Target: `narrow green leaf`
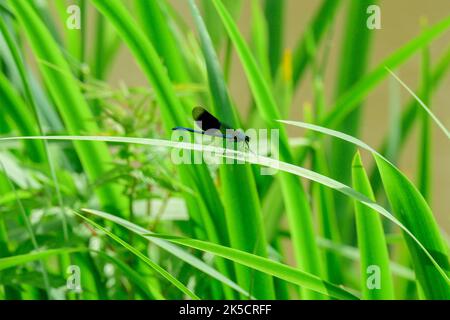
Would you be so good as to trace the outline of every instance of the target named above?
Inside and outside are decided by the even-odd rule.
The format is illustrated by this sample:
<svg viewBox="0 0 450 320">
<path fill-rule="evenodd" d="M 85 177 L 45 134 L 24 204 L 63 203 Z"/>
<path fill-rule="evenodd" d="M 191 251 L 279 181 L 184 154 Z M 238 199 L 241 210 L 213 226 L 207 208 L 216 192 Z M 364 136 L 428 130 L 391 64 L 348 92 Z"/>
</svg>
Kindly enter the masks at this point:
<svg viewBox="0 0 450 320">
<path fill-rule="evenodd" d="M 355 210 L 357 234 L 361 260 L 361 286 L 364 299 L 373 300 L 384 299 L 394 299 L 394 294 L 389 261 L 389 256 L 381 220 L 377 213 L 369 208 L 355 201 Z M 357 152 L 353 160 L 352 167 L 352 173 L 353 187 L 374 201 L 374 196 L 366 173 L 363 166 L 359 152 Z"/>
<path fill-rule="evenodd" d="M 10 3 L 15 12 L 20 24 L 24 29 L 33 51 L 39 61 L 39 67 L 45 82 L 60 112 L 69 133 L 76 134 L 83 132 L 89 132 L 94 133 L 98 132 L 98 128 L 77 83 L 75 78 L 70 76 L 70 69 L 57 44 L 51 36 L 47 29 L 29 3 L 25 1 L 11 1 Z M 107 146 L 103 143 L 81 143 L 75 142 L 75 147 L 88 177 L 93 182 L 110 169 L 111 159 Z M 97 194 L 103 206 L 114 211 L 126 208 L 126 198 L 122 197 L 120 186 L 110 183 L 97 188 Z M 57 67 L 57 69 L 49 67 L 43 63 L 44 61 Z"/>
<path fill-rule="evenodd" d="M 157 238 L 149 239 L 152 243 L 170 253 L 181 260 L 203 272 L 213 278 L 221 282 L 240 293 L 244 296 L 248 297 L 249 293 L 245 290 L 213 268 L 195 256 L 168 242 Z M 82 211 L 113 222 L 120 225 L 133 232 L 139 235 L 147 234 L 149 231 L 141 227 L 126 220 L 110 214 L 96 210 L 88 209 L 82 209 Z"/>
<path fill-rule="evenodd" d="M 58 249 L 51 249 L 43 251 L 39 251 L 30 253 L 3 258 L 0 258 L 0 270 L 5 270 L 3 269 L 14 267 L 30 262 L 44 259 L 51 256 L 65 254 L 87 250 L 82 248 L 60 248 Z"/>
<path fill-rule="evenodd" d="M 220 166 L 220 171 L 223 190 L 224 205 L 227 217 L 226 221 L 231 243 L 233 247 L 266 257 L 266 241 L 263 227 L 261 210 L 253 175 L 249 165 L 232 164 Z M 235 128 L 239 127 L 236 113 L 232 105 L 213 45 L 202 19 L 193 1 L 191 0 L 190 5 L 201 40 L 202 49 L 207 68 L 209 85 L 215 111 L 219 118 Z M 246 287 L 255 286 L 252 291 L 257 298 L 264 299 L 274 299 L 273 283 L 271 278 L 259 273 L 253 274 L 246 268 L 239 266 L 236 268 L 239 285 Z M 237 225 L 235 221 L 241 221 Z M 243 217 L 242 212 L 246 213 Z"/>
<path fill-rule="evenodd" d="M 96 223 L 88 218 L 76 212 L 73 212 L 78 216 L 87 222 L 103 232 L 108 236 L 128 250 L 138 257 L 141 260 L 166 279 L 181 291 L 189 297 L 195 300 L 199 299 L 195 293 L 190 290 L 169 273 L 160 266 L 152 261 L 147 257 L 139 251 L 129 244 L 117 236 L 100 225 Z"/>
<path fill-rule="evenodd" d="M 354 85 L 336 101 L 321 124 L 326 127 L 333 127 L 344 119 L 366 96 L 369 91 L 389 75 L 386 67 L 393 69 L 404 62 L 420 49 L 430 44 L 430 42 L 446 31 L 450 26 L 450 18 L 449 16 L 428 29 L 418 36 L 398 49 L 383 61 L 372 71 Z"/>
<path fill-rule="evenodd" d="M 316 276 L 286 265 L 239 250 L 230 248 L 212 243 L 204 241 L 193 239 L 170 236 L 154 234 L 148 234 L 144 237 L 159 237 L 166 240 L 217 255 L 269 274 L 284 280 L 335 298 L 349 300 L 358 299 L 352 293 L 340 287 L 330 283 Z"/>
<path fill-rule="evenodd" d="M 447 248 L 440 234 L 439 228 L 428 205 L 420 193 L 414 186 L 401 172 L 379 155 L 375 155 L 375 159 L 378 166 L 386 193 L 393 210 L 406 227 L 414 234 L 432 256 L 437 263 L 443 268 L 448 276 L 450 269 Z M 430 263 L 430 259 L 418 247 L 409 237 L 405 237 L 412 258 L 415 272 L 427 299 L 450 299 L 450 283 L 448 279 L 443 278 L 439 271 Z"/>
<path fill-rule="evenodd" d="M 270 158 L 242 152 L 238 151 L 227 150 L 213 146 L 170 141 L 166 140 L 122 137 L 88 136 L 37 136 L 33 137 L 12 137 L 0 138 L 0 143 L 7 141 L 34 139 L 38 140 L 73 141 L 104 141 L 157 146 L 208 152 L 213 152 L 216 156 L 231 158 L 265 166 L 311 180 L 319 183 L 345 194 L 353 199 L 362 203 L 385 217 L 403 230 L 412 241 L 412 245 L 416 244 L 416 249 L 420 249 L 426 256 L 433 265 L 435 269 L 446 283 L 450 283 L 448 276 L 433 256 L 415 235 L 399 220 L 384 208 L 364 195 L 348 186 L 330 178 L 305 168 Z M 386 164 L 390 163 L 374 151 L 376 159 L 382 159 Z M 362 148 L 367 145 L 353 137 Z M 344 139 L 346 135 L 341 133 L 338 137 Z M 438 261 L 443 261 L 442 256 L 439 256 Z M 295 125 L 301 126 L 301 123 L 295 123 Z M 426 219 L 431 218 L 427 214 Z M 330 129 L 322 128 L 325 131 Z M 396 170 L 394 166 L 389 165 Z"/>
<path fill-rule="evenodd" d="M 280 144 L 280 156 L 282 160 L 290 162 L 292 157 L 288 144 L 287 134 L 284 128 L 276 123 L 275 119 L 279 119 L 279 110 L 276 105 L 275 100 L 270 89 L 249 49 L 232 18 L 220 0 L 213 0 L 213 3 L 236 49 L 247 77 L 254 98 L 259 111 L 266 124 L 270 128 L 275 128 L 279 130 Z M 304 270 L 319 275 L 321 272 L 321 264 L 318 250 L 314 237 L 314 233 L 310 208 L 303 188 L 298 179 L 290 175 L 282 173 L 280 178 L 283 194 L 292 232 L 294 250 L 298 266 Z M 304 294 L 306 298 L 318 298 L 317 294 L 310 296 L 306 290 Z"/>
</svg>

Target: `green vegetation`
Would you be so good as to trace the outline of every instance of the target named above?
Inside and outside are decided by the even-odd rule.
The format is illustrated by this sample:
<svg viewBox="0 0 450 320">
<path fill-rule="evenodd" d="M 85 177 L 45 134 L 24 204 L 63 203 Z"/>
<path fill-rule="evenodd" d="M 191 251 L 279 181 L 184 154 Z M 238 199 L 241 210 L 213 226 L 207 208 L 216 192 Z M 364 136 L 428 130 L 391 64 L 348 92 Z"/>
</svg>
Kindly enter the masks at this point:
<svg viewBox="0 0 450 320">
<path fill-rule="evenodd" d="M 374 32 L 366 27 L 367 8 L 373 1 L 321 0 L 292 51 L 286 44 L 287 24 L 288 0 L 188 0 L 182 13 L 175 1 L 76 0 L 80 9 L 81 29 L 69 29 L 66 1 L 0 1 L 0 276 L 0 299 L 450 299 L 448 241 L 431 208 L 431 200 L 444 195 L 430 186 L 441 168 L 433 167 L 434 129 L 447 140 L 440 148 L 449 148 L 446 121 L 434 115 L 433 98 L 450 68 L 450 49 L 435 61 L 430 53 L 433 42 L 450 30 L 450 17 L 423 26 L 419 35 L 392 51 L 380 64 L 371 67 Z M 200 105 L 232 127 L 279 129 L 279 156 L 254 153 L 259 149 L 224 150 L 219 138 L 209 146 L 171 141 L 172 128 L 178 126 L 192 127 L 191 108 Z M 369 146 L 359 138 L 365 121 L 364 108 L 366 97 L 390 77 L 389 113 L 385 117 L 390 126 L 380 147 Z M 120 61 L 120 50 L 129 54 L 146 80 L 143 86 L 117 85 L 111 81 L 111 72 Z M 412 178 L 398 162 L 414 125 L 419 126 L 417 168 Z M 219 164 L 175 164 L 172 157 L 189 151 L 193 159 L 211 150 L 219 160 L 246 159 L 245 163 Z M 313 101 L 301 109 L 305 122 L 288 120 L 297 106 L 293 98 L 303 88 L 309 72 L 312 80 Z M 250 93 L 248 111 L 231 91 L 231 68 L 237 63 Z M 395 71 L 414 56 L 421 58 L 420 79 L 417 91 Z M 341 43 L 335 82 L 328 83 L 330 41 Z M 238 24 L 244 10 L 249 10 L 249 37 Z M 261 175 L 261 168 L 276 169 L 276 175 Z M 338 26 L 335 20 L 340 13 L 346 17 L 345 25 Z M 400 105 L 399 92 L 410 99 L 404 108 Z M 334 33 L 339 26 L 346 30 L 341 40 Z M 328 86 L 335 91 L 331 100 L 326 94 Z M 305 130 L 300 141 L 297 128 Z"/>
</svg>

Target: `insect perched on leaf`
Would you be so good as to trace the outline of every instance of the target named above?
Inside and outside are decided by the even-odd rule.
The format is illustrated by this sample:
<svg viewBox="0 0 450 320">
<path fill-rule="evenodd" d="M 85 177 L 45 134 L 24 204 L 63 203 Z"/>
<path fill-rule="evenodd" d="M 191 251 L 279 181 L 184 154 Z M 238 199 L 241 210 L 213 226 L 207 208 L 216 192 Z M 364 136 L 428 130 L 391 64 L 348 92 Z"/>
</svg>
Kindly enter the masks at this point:
<svg viewBox="0 0 450 320">
<path fill-rule="evenodd" d="M 197 126 L 202 130 L 196 130 L 191 128 L 181 127 L 176 127 L 171 130 L 182 130 L 190 132 L 213 136 L 219 137 L 237 142 L 245 142 L 249 150 L 250 137 L 246 135 L 243 131 L 234 129 L 220 121 L 205 109 L 201 107 L 196 107 L 192 110 L 192 114 Z"/>
</svg>

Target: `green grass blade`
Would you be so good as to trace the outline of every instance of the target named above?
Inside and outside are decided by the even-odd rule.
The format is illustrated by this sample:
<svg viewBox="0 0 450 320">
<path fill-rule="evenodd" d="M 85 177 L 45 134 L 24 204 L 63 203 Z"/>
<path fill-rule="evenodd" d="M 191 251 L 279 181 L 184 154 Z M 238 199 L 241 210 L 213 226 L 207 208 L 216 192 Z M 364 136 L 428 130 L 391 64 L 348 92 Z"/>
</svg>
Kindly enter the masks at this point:
<svg viewBox="0 0 450 320">
<path fill-rule="evenodd" d="M 271 91 L 249 49 L 232 18 L 223 5 L 221 1 L 213 0 L 213 3 L 237 51 L 248 79 L 252 93 L 259 111 L 267 126 L 272 128 L 276 128 L 280 130 L 280 156 L 282 160 L 290 162 L 292 157 L 287 141 L 287 136 L 284 128 L 274 121 L 279 118 L 279 111 L 277 107 Z M 297 263 L 303 270 L 319 275 L 321 272 L 321 266 L 319 254 L 314 238 L 314 233 L 309 205 L 303 188 L 297 178 L 282 173 L 280 177 L 283 194 L 292 231 L 294 249 Z M 305 297 L 309 297 L 307 291 L 304 292 Z M 309 298 L 317 298 L 317 295 L 313 295 Z"/>
<path fill-rule="evenodd" d="M 284 21 L 284 11 L 286 4 L 286 0 L 266 0 L 265 3 L 264 14 L 265 12 L 265 18 L 267 22 L 268 46 L 268 54 L 270 65 L 270 71 L 273 79 L 277 73 L 281 60 L 283 49 L 283 45 Z"/>
<path fill-rule="evenodd" d="M 122 271 L 123 275 L 127 277 L 130 281 L 134 283 L 138 289 L 143 294 L 146 299 L 152 299 L 163 300 L 164 298 L 161 293 L 157 293 L 153 290 L 150 290 L 149 286 L 146 282 L 146 279 L 143 277 L 136 271 L 131 267 L 114 256 L 105 253 L 100 251 L 95 252 L 102 257 L 102 258 L 111 262 L 119 268 Z"/>
<path fill-rule="evenodd" d="M 3 73 L 0 73 L 0 94 L 2 102 L 3 102 L 1 107 L 3 115 L 10 117 L 18 131 L 19 132 L 25 135 L 37 135 L 39 131 L 34 118 L 28 107 L 21 98 L 19 94 L 11 85 L 9 80 L 5 77 Z M 45 162 L 45 152 L 42 143 L 34 143 L 26 142 L 25 145 L 27 155 L 33 160 L 40 162 Z"/>
<path fill-rule="evenodd" d="M 198 258 L 184 250 L 166 241 L 155 238 L 148 238 L 152 243 L 170 253 L 181 260 L 194 267 L 240 293 L 244 296 L 249 296 L 249 293 L 234 282 Z M 82 209 L 83 212 L 94 215 L 103 219 L 108 220 L 120 225 L 129 230 L 139 235 L 148 234 L 148 230 L 121 218 L 101 211 L 89 209 Z"/>
<path fill-rule="evenodd" d="M 394 299 L 394 294 L 389 261 L 389 256 L 381 220 L 377 213 L 362 204 L 355 202 L 355 210 L 357 234 L 361 260 L 361 286 L 364 299 L 372 300 L 384 299 Z M 352 173 L 353 187 L 374 201 L 374 196 L 366 173 L 363 166 L 359 152 L 357 152 L 353 160 L 352 167 Z M 372 289 L 369 285 L 370 267 L 376 266 L 377 274 L 380 278 Z"/>
<path fill-rule="evenodd" d="M 68 76 L 70 69 L 54 40 L 50 36 L 46 28 L 28 2 L 14 1 L 11 4 L 21 25 L 23 26 L 31 46 L 38 60 L 48 62 L 61 70 L 55 70 L 39 62 L 39 67 L 48 88 L 61 114 L 68 132 L 72 134 L 83 132 L 98 132 L 98 127 L 92 119 L 92 114 L 80 91 L 75 78 Z M 111 161 L 107 147 L 102 143 L 76 143 L 75 147 L 88 177 L 93 182 L 103 174 L 108 171 Z M 126 208 L 126 199 L 121 195 L 119 186 L 114 184 L 107 184 L 96 189 L 100 201 L 104 207 L 114 211 Z"/>
<path fill-rule="evenodd" d="M 76 212 L 73 212 L 78 216 L 87 222 L 103 232 L 112 239 L 131 252 L 135 255 L 142 261 L 150 267 L 182 292 L 192 299 L 197 300 L 200 298 L 197 295 L 180 282 L 168 272 L 162 268 L 162 267 L 155 263 L 139 251 L 129 244 L 114 234 L 95 222 L 84 216 Z"/>
<path fill-rule="evenodd" d="M 58 249 L 51 249 L 43 251 L 34 252 L 21 255 L 13 256 L 4 258 L 0 258 L 0 271 L 8 268 L 14 267 L 30 262 L 44 259 L 51 256 L 65 254 L 82 251 L 88 249 L 78 248 L 60 248 Z"/>
<path fill-rule="evenodd" d="M 227 226 L 231 243 L 233 247 L 266 257 L 266 242 L 262 220 L 262 215 L 253 175 L 249 165 L 232 164 L 234 165 L 220 165 L 221 180 L 223 184 L 223 201 L 227 218 Z M 235 128 L 239 127 L 238 119 L 232 105 L 213 45 L 202 19 L 193 1 L 191 0 L 190 5 L 201 40 L 201 44 L 208 72 L 208 80 L 215 112 L 224 122 Z M 254 286 L 253 292 L 256 297 L 262 299 L 274 299 L 273 283 L 271 278 L 259 273 L 253 274 L 246 268 L 238 266 L 236 270 L 239 285 L 246 287 Z M 237 225 L 235 221 L 241 221 Z M 241 212 L 245 212 L 244 217 Z"/>
<path fill-rule="evenodd" d="M 344 94 L 338 99 L 332 107 L 322 123 L 326 127 L 334 127 L 346 117 L 349 113 L 353 111 L 362 100 L 366 97 L 367 93 L 383 80 L 389 74 L 386 66 L 392 69 L 398 66 L 404 62 L 419 50 L 428 45 L 436 38 L 446 31 L 450 26 L 450 17 L 447 17 L 425 31 L 415 38 L 398 49 L 387 58 L 377 67 L 354 85 Z"/>
<path fill-rule="evenodd" d="M 423 198 L 408 179 L 391 163 L 375 150 L 360 140 L 349 135 L 319 126 L 300 122 L 286 121 L 281 122 L 327 134 L 354 144 L 363 149 L 370 151 L 377 161 L 377 165 L 380 171 L 385 189 L 392 206 L 397 205 L 394 209 L 399 218 L 397 219 L 390 214 L 388 218 L 406 232 L 408 236 L 408 247 L 412 255 L 417 255 L 417 244 L 420 248 L 420 252 L 425 254 L 436 268 L 432 268 L 427 260 L 419 262 L 427 264 L 427 270 L 431 269 L 440 274 L 441 280 L 448 285 L 448 276 L 444 270 L 448 270 L 448 259 L 446 251 L 441 248 L 436 249 L 442 242 L 439 230 L 430 209 Z M 388 217 L 376 208 L 371 207 L 383 215 Z M 412 230 L 417 231 L 417 237 Z M 422 254 L 421 259 L 427 259 Z M 431 240 L 427 239 L 430 233 Z M 408 188 L 408 190 L 402 190 L 402 188 Z M 404 208 L 410 208 L 406 212 Z"/>
<path fill-rule="evenodd" d="M 239 250 L 230 248 L 212 243 L 204 241 L 193 239 L 153 234 L 148 234 L 144 237 L 159 237 L 166 240 L 200 250 L 209 252 L 266 273 L 284 280 L 301 286 L 328 296 L 340 299 L 356 299 L 355 295 L 340 287 L 330 283 L 314 275 L 307 273 L 295 268 L 264 258 Z"/>
<path fill-rule="evenodd" d="M 333 194 L 331 190 L 320 184 L 313 184 L 312 189 L 312 194 L 318 222 L 319 231 L 321 236 L 336 243 L 341 243 L 341 237 L 339 232 L 334 202 Z M 342 261 L 336 253 L 327 250 L 324 253 L 324 263 L 327 274 L 327 279 L 333 283 L 339 284 L 343 282 Z M 320 144 L 314 149 L 313 164 L 313 170 L 325 175 L 329 175 L 327 163 L 323 148 Z"/>
<path fill-rule="evenodd" d="M 0 142 L 32 139 L 39 140 L 70 141 L 100 141 L 120 143 L 126 143 L 146 145 L 199 151 L 212 152 L 221 157 L 227 157 L 243 161 L 246 160 L 251 163 L 269 167 L 275 169 L 314 181 L 345 194 L 353 199 L 358 201 L 379 213 L 402 229 L 406 234 L 427 257 L 444 281 L 450 282 L 447 274 L 417 237 L 400 221 L 384 208 L 364 195 L 348 186 L 330 178 L 313 171 L 281 161 L 257 155 L 235 151 L 230 154 L 225 153 L 225 149 L 212 146 L 170 141 L 166 140 L 123 137 L 89 136 L 36 136 L 34 137 L 12 137 L 0 138 Z M 375 152 L 376 159 L 382 159 L 385 163 L 389 163 L 383 157 Z M 362 142 L 354 138 L 362 146 L 366 145 Z M 345 134 L 341 134 L 340 138 L 345 138 Z M 438 261 L 443 261 L 440 257 Z M 330 129 L 323 128 L 325 131 Z M 391 168 L 394 168 L 391 164 Z"/>
<path fill-rule="evenodd" d="M 159 56 L 164 58 L 164 63 L 167 67 L 170 77 L 173 81 L 178 83 L 187 82 L 188 77 L 186 71 L 184 60 L 180 51 L 177 47 L 180 47 L 169 28 L 169 24 L 160 7 L 164 3 L 159 1 L 135 0 L 136 7 L 136 11 L 140 17 L 141 24 L 142 24 L 147 35 L 158 52 Z"/>
<path fill-rule="evenodd" d="M 326 31 L 333 21 L 339 5 L 344 2 L 340 0 L 323 0 L 319 9 L 307 28 L 311 33 L 315 43 L 318 44 L 322 38 Z M 295 87 L 300 83 L 306 69 L 306 68 L 310 62 L 311 57 L 308 53 L 307 46 L 307 41 L 308 33 L 300 38 L 293 55 L 293 82 Z"/>
<path fill-rule="evenodd" d="M 448 274 L 450 270 L 447 249 L 441 236 L 438 226 L 428 205 L 420 193 L 414 186 L 400 171 L 390 164 L 382 157 L 375 155 L 375 159 L 379 170 L 388 199 L 394 211 L 407 228 L 412 232 L 444 270 Z M 429 259 L 417 246 L 409 237 L 405 237 L 413 262 L 417 277 L 420 283 L 425 295 L 429 299 L 450 299 L 450 283 L 448 279 L 443 279 L 436 268 L 430 264 Z"/>
<path fill-rule="evenodd" d="M 337 99 L 343 95 L 365 75 L 370 61 L 370 48 L 374 31 L 366 27 L 366 22 L 368 18 L 367 9 L 370 5 L 378 3 L 377 1 L 369 0 L 361 0 L 357 1 L 350 1 L 346 18 L 346 24 L 344 24 L 345 35 L 343 41 L 337 74 L 336 85 L 336 93 Z M 330 150 L 330 175 L 336 179 L 348 184 L 351 180 L 350 167 L 343 168 L 342 165 L 351 163 L 355 150 L 354 146 L 338 139 L 331 141 Z M 336 130 L 355 136 L 359 136 L 363 104 L 358 105 L 342 119 Z M 339 194 L 335 196 L 335 203 L 336 209 L 339 214 L 339 218 L 345 221 L 343 234 L 347 237 L 353 239 L 353 216 L 350 209 L 351 205 L 347 198 Z"/>
<path fill-rule="evenodd" d="M 450 133 L 448 129 L 445 126 L 434 114 L 426 105 L 409 87 L 393 72 L 388 68 L 386 66 L 386 68 L 391 75 L 411 94 L 416 100 L 419 104 L 428 114 L 438 126 L 444 133 L 447 137 L 449 140 L 450 138 Z"/>
<path fill-rule="evenodd" d="M 431 168 L 432 164 L 432 135 L 429 116 L 425 110 L 421 110 L 420 115 L 421 123 L 420 144 L 418 156 L 417 181 L 417 185 L 419 190 L 427 202 L 431 204 L 431 196 L 432 174 Z M 423 49 L 422 56 L 422 85 L 424 89 L 423 91 L 422 100 L 424 104 L 429 105 L 431 101 L 430 88 L 430 55 L 429 48 L 427 47 Z"/>
</svg>

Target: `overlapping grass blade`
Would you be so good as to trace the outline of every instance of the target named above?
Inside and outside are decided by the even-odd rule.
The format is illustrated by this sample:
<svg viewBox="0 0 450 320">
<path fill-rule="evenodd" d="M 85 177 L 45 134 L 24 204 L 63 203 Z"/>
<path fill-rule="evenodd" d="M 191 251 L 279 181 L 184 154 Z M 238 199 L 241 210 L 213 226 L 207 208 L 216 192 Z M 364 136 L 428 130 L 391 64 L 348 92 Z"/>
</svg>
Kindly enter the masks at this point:
<svg viewBox="0 0 450 320">
<path fill-rule="evenodd" d="M 116 29 L 129 48 L 144 72 L 156 93 L 156 100 L 160 108 L 164 127 L 168 134 L 174 126 L 188 126 L 185 110 L 176 96 L 171 82 L 153 46 L 133 21 L 123 4 L 115 0 L 107 3 L 99 0 L 94 0 L 93 3 L 102 14 L 106 16 Z M 223 243 L 229 242 L 225 229 L 216 226 L 226 225 L 222 205 L 205 164 L 191 167 L 184 166 L 180 167 L 181 180 L 190 185 L 200 197 L 194 197 L 186 193 L 185 197 L 193 219 L 198 225 L 204 225 L 204 229 L 212 241 L 218 239 Z"/>
<path fill-rule="evenodd" d="M 406 227 L 416 236 L 438 264 L 443 268 L 448 275 L 450 269 L 448 255 L 448 250 L 440 234 L 439 228 L 427 203 L 420 193 L 408 179 L 396 168 L 379 155 L 375 155 L 375 159 L 381 176 L 386 193 L 393 210 Z M 430 264 L 428 255 L 426 256 L 409 237 L 405 237 L 406 242 L 412 258 L 415 271 L 426 298 L 431 299 L 450 299 L 450 281 L 446 278 L 442 279 L 442 273 Z"/>
<path fill-rule="evenodd" d="M 64 121 L 67 131 L 72 134 L 76 134 L 88 132 L 94 133 L 98 131 L 96 123 L 92 121 L 92 114 L 80 91 L 75 79 L 66 75 L 70 73 L 70 69 L 53 38 L 49 34 L 47 29 L 28 2 L 18 1 L 11 1 L 11 5 L 30 42 L 31 47 L 38 60 L 45 61 L 55 66 L 60 70 L 48 67 L 40 62 L 39 67 L 48 88 Z M 88 177 L 93 182 L 109 169 L 111 161 L 110 155 L 105 144 L 88 142 L 84 143 L 75 142 L 75 147 Z M 114 211 L 126 208 L 126 199 L 121 195 L 119 185 L 110 183 L 99 187 L 96 191 L 99 198 L 104 207 Z"/>
<path fill-rule="evenodd" d="M 433 40 L 444 33 L 450 26 L 450 17 L 448 17 L 429 28 L 418 36 L 398 49 L 383 61 L 372 71 L 354 85 L 336 101 L 321 124 L 326 127 L 334 127 L 346 117 L 349 113 L 353 111 L 362 100 L 366 97 L 367 93 L 384 79 L 388 74 L 386 66 L 391 69 L 395 68 L 404 62 L 419 50 L 428 45 Z"/>
<path fill-rule="evenodd" d="M 446 296 L 446 290 L 450 290 L 448 275 L 448 260 L 447 251 L 445 247 L 435 220 L 430 209 L 421 195 L 409 180 L 391 163 L 375 150 L 363 142 L 355 138 L 340 132 L 311 124 L 306 124 L 301 122 L 285 121 L 281 122 L 304 128 L 310 129 L 345 140 L 371 152 L 374 156 L 378 166 L 388 198 L 396 213 L 400 220 L 398 220 L 392 216 L 390 220 L 400 227 L 410 237 L 404 237 L 407 239 L 408 248 L 415 260 L 415 267 L 421 269 L 416 272 L 423 274 L 419 278 L 423 286 L 430 286 L 426 294 L 433 295 L 431 288 L 434 282 L 441 288 L 433 293 L 440 297 Z M 429 259 L 435 267 L 430 266 Z M 420 254 L 417 253 L 420 248 Z M 423 276 L 425 272 L 427 277 Z"/>
<path fill-rule="evenodd" d="M 223 199 L 227 220 L 227 227 L 230 238 L 231 245 L 236 248 L 266 257 L 266 241 L 263 227 L 261 210 L 253 175 L 249 165 L 232 164 L 220 166 L 221 180 L 223 184 Z M 190 0 L 190 5 L 200 37 L 208 74 L 208 80 L 215 112 L 224 122 L 235 128 L 239 128 L 239 123 L 231 102 L 213 45 L 199 12 L 195 5 L 194 1 Z M 257 298 L 274 299 L 273 283 L 271 278 L 259 273 L 253 274 L 247 269 L 238 266 L 236 271 L 239 284 L 244 287 L 253 284 L 254 288 L 254 294 Z M 241 221 L 237 225 L 236 221 Z"/>
<path fill-rule="evenodd" d="M 350 1 L 344 27 L 344 36 L 339 63 L 336 82 L 336 96 L 338 99 L 344 94 L 363 77 L 367 71 L 370 60 L 371 47 L 373 31 L 366 27 L 368 17 L 367 10 L 369 6 L 377 3 L 377 1 L 369 0 L 361 0 L 359 1 Z M 330 145 L 330 172 L 331 176 L 341 182 L 348 183 L 351 181 L 350 166 L 355 150 L 354 146 L 336 138 Z M 350 201 L 345 197 L 340 194 L 335 194 L 335 206 L 340 219 L 344 221 L 343 228 L 343 233 L 347 240 L 354 239 L 353 226 L 354 224 Z M 354 136 L 359 136 L 359 131 L 361 124 L 361 117 L 363 104 L 359 104 L 345 116 L 335 128 L 339 131 L 344 132 Z M 343 168 L 342 164 L 350 164 L 347 168 Z"/>
<path fill-rule="evenodd" d="M 339 6 L 343 1 L 339 0 L 323 0 L 319 9 L 307 29 L 311 33 L 315 43 L 318 44 L 329 27 L 333 22 L 336 13 Z M 294 52 L 293 59 L 293 83 L 295 88 L 300 83 L 311 57 L 307 52 L 307 41 L 308 34 L 301 37 Z"/>
<path fill-rule="evenodd" d="M 156 146 L 199 151 L 212 152 L 218 156 L 223 157 L 227 157 L 265 166 L 275 169 L 314 181 L 345 194 L 355 200 L 360 202 L 379 213 L 399 227 L 412 239 L 417 246 L 428 258 L 442 278 L 442 281 L 450 282 L 447 274 L 439 264 L 434 257 L 414 234 L 400 221 L 384 208 L 364 195 L 348 186 L 330 178 L 305 168 L 270 158 L 242 152 L 228 150 L 227 154 L 225 149 L 212 146 L 207 146 L 182 142 L 177 142 L 165 140 L 123 137 L 87 136 L 36 136 L 34 137 L 12 137 L 0 138 L 0 143 L 7 141 L 34 139 L 39 140 L 69 141 L 77 140 L 78 141 L 104 141 L 120 143 L 126 143 Z M 357 141 L 358 145 L 364 149 L 367 145 L 353 137 Z M 390 163 L 375 151 L 375 156 L 387 163 Z M 338 133 L 339 138 L 345 138 L 345 134 Z M 395 168 L 391 164 L 389 168 Z M 325 130 L 332 130 L 320 127 Z M 301 125 L 301 123 L 296 123 L 296 125 Z M 442 258 L 437 259 L 442 262 Z"/>
<path fill-rule="evenodd" d="M 209 252 L 218 255 L 236 262 L 280 278 L 293 283 L 305 286 L 309 288 L 334 297 L 344 299 L 354 299 L 355 296 L 343 289 L 321 279 L 316 276 L 303 272 L 291 267 L 239 250 L 229 248 L 208 242 L 186 238 L 166 237 L 156 234 L 147 232 L 141 228 L 127 221 L 108 214 L 93 210 L 83 209 L 84 212 L 105 218 L 132 230 L 142 236 L 153 242 L 166 240 Z"/>
<path fill-rule="evenodd" d="M 361 286 L 364 299 L 381 299 L 385 300 L 394 298 L 394 294 L 389 261 L 389 256 L 381 220 L 377 213 L 355 201 L 355 211 L 358 245 L 360 251 L 361 263 Z M 358 151 L 353 159 L 352 168 L 352 173 L 353 187 L 373 200 L 375 199 L 359 153 Z M 374 283 L 370 283 L 369 276 L 376 271 L 380 278 Z M 375 267 L 377 269 L 370 269 Z"/>
<path fill-rule="evenodd" d="M 74 213 L 87 222 L 103 232 L 108 236 L 131 252 L 135 255 L 146 264 L 152 268 L 156 272 L 166 279 L 176 287 L 182 292 L 192 299 L 196 300 L 199 299 L 197 295 L 180 282 L 173 276 L 165 270 L 160 266 L 152 261 L 131 245 L 126 242 L 105 228 L 88 218 L 76 212 Z"/>
<path fill-rule="evenodd" d="M 172 254 L 179 259 L 194 267 L 208 275 L 240 293 L 244 296 L 249 296 L 248 291 L 243 289 L 231 280 L 195 256 L 172 244 L 163 240 L 155 238 L 151 238 L 150 241 L 157 246 Z M 113 222 L 122 226 L 139 235 L 148 234 L 149 231 L 141 227 L 126 220 L 110 214 L 96 210 L 86 209 L 82 209 L 82 211 Z"/>
<path fill-rule="evenodd" d="M 50 249 L 42 251 L 33 252 L 21 255 L 13 256 L 4 258 L 0 258 L 0 270 L 5 270 L 3 269 L 14 267 L 30 262 L 47 258 L 51 256 L 83 251 L 88 249 L 80 248 L 60 248 L 56 249 Z"/>
<path fill-rule="evenodd" d="M 319 254 L 315 241 L 310 208 L 303 188 L 299 181 L 296 177 L 282 173 L 280 179 L 287 212 L 292 230 L 292 234 L 294 250 L 298 266 L 308 272 L 319 275 L 322 272 Z M 286 131 L 273 120 L 278 118 L 279 111 L 268 85 L 256 63 L 247 45 L 241 35 L 237 27 L 221 1 L 213 0 L 216 9 L 236 49 L 245 72 L 258 109 L 267 126 L 279 129 L 280 143 L 280 156 L 282 160 L 290 162 L 292 157 L 288 144 Z M 304 293 L 305 298 L 319 298 L 314 294 L 310 295 L 306 290 Z"/>
</svg>

